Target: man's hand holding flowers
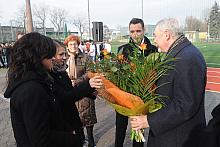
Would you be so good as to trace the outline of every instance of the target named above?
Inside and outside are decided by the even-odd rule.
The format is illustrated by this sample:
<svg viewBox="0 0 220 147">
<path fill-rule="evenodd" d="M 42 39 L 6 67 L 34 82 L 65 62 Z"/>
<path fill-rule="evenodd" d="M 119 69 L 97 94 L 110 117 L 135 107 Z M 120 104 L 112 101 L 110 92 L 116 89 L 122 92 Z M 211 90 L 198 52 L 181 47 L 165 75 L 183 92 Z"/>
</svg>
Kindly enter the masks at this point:
<svg viewBox="0 0 220 147">
<path fill-rule="evenodd" d="M 147 115 L 143 115 L 141 116 L 130 116 L 129 119 L 130 117 L 130 122 L 132 129 L 136 131 L 140 130 L 144 128 L 148 128 L 149 126 L 147 118 Z"/>
</svg>

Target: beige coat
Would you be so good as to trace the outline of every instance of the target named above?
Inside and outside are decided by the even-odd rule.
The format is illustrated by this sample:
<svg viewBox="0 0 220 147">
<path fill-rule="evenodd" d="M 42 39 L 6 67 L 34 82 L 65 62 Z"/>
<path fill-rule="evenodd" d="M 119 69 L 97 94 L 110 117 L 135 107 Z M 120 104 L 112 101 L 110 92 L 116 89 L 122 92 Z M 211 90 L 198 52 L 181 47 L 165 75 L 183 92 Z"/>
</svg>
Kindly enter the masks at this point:
<svg viewBox="0 0 220 147">
<path fill-rule="evenodd" d="M 97 121 L 95 109 L 95 102 L 96 101 L 92 100 L 96 97 L 95 96 L 94 94 L 94 98 L 90 98 L 86 97 L 76 102 L 77 109 L 78 109 L 81 120 L 84 127 L 93 125 L 98 122 Z M 76 62 L 76 69 L 77 77 L 76 84 L 81 81 L 87 79 L 86 72 L 86 63 L 87 57 L 84 53 L 80 52 L 79 53 L 76 57 L 75 64 Z"/>
</svg>

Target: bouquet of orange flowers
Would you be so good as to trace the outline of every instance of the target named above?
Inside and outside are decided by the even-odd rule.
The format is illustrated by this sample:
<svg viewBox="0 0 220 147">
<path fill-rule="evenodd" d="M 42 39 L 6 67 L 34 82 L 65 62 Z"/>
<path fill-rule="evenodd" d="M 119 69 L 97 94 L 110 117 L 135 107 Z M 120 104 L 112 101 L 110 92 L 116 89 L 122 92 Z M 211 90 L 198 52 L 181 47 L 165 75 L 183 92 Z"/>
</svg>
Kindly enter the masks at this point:
<svg viewBox="0 0 220 147">
<path fill-rule="evenodd" d="M 168 70 L 173 69 L 173 65 L 167 64 L 175 59 L 164 60 L 165 55 L 161 53 L 153 53 L 146 57 L 139 53 L 137 48 L 135 48 L 133 55 L 128 57 L 129 59 L 124 58 L 123 54 L 119 54 L 117 55 L 111 54 L 110 58 L 105 58 L 99 62 L 93 63 L 89 65 L 91 72 L 88 73 L 89 78 L 101 73 L 105 76 L 101 76 L 103 83 L 103 88 L 99 89 L 98 92 L 99 96 L 107 100 L 112 107 L 119 113 L 125 116 L 129 116 L 142 115 L 154 112 L 160 109 L 164 106 L 162 99 L 163 96 L 156 94 L 155 91 L 158 87 L 155 82 L 162 76 L 165 75 Z M 138 142 L 144 142 L 145 140 L 143 136 L 143 129 L 138 131 L 132 131 L 131 136 L 132 141 L 134 139 Z"/>
</svg>

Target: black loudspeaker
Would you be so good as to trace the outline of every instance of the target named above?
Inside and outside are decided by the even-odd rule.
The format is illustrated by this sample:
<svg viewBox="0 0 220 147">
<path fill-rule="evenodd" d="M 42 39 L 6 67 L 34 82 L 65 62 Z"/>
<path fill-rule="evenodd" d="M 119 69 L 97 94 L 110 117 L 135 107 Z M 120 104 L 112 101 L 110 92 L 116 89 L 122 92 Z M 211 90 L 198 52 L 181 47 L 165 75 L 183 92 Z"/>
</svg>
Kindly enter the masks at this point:
<svg viewBox="0 0 220 147">
<path fill-rule="evenodd" d="M 101 22 L 92 22 L 93 26 L 92 30 L 93 40 L 97 42 L 102 42 L 103 40 L 103 23 Z"/>
</svg>

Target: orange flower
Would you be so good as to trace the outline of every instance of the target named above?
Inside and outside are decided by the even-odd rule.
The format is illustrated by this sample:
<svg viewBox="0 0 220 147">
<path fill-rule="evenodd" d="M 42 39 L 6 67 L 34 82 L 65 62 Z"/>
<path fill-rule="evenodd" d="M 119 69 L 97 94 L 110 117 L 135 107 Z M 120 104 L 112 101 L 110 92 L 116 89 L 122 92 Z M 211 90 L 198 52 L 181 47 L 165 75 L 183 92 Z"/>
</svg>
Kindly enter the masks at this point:
<svg viewBox="0 0 220 147">
<path fill-rule="evenodd" d="M 105 55 L 104 53 L 104 58 L 106 59 L 110 59 L 110 55 L 108 54 Z"/>
<path fill-rule="evenodd" d="M 117 56 L 119 61 L 125 60 L 124 59 L 124 55 L 122 54 L 118 54 Z"/>
<path fill-rule="evenodd" d="M 106 50 L 108 49 L 105 49 L 101 51 L 105 57 L 107 55 L 110 53 Z"/>
<path fill-rule="evenodd" d="M 146 50 L 147 48 L 147 44 L 141 44 L 140 47 L 141 50 Z"/>
</svg>

